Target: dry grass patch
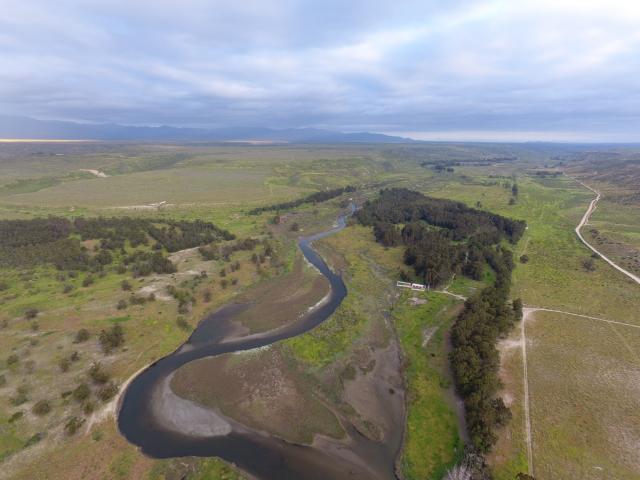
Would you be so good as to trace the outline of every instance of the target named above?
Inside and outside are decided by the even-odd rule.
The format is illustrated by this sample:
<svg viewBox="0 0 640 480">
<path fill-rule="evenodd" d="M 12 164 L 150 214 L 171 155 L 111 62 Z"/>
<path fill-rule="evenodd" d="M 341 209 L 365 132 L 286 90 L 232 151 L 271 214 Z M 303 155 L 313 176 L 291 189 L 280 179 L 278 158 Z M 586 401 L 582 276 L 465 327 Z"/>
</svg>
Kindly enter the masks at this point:
<svg viewBox="0 0 640 480">
<path fill-rule="evenodd" d="M 575 478 L 585 479 L 636 479 L 640 477 L 640 359 L 640 329 L 602 323 L 554 313 L 536 312 L 534 321 L 527 325 L 531 413 L 535 478 L 540 479 Z"/>
</svg>

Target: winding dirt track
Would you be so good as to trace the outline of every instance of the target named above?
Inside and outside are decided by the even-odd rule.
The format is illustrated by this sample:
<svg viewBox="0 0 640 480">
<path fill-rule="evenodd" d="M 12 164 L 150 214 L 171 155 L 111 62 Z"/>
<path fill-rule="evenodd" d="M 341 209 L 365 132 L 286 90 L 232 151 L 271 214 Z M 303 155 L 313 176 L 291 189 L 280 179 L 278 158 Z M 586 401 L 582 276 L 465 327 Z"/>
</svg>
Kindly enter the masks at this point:
<svg viewBox="0 0 640 480">
<path fill-rule="evenodd" d="M 591 201 L 587 210 L 583 216 L 580 222 L 575 229 L 576 234 L 583 244 L 584 244 L 591 250 L 598 255 L 614 268 L 633 280 L 633 281 L 640 285 L 640 277 L 637 276 L 621 267 L 599 251 L 585 240 L 581 233 L 581 230 L 584 225 L 588 223 L 590 217 L 595 210 L 598 202 L 601 198 L 601 193 L 593 188 L 587 185 L 575 178 L 567 175 L 568 178 L 570 178 L 589 190 L 596 194 L 596 197 Z"/>
</svg>

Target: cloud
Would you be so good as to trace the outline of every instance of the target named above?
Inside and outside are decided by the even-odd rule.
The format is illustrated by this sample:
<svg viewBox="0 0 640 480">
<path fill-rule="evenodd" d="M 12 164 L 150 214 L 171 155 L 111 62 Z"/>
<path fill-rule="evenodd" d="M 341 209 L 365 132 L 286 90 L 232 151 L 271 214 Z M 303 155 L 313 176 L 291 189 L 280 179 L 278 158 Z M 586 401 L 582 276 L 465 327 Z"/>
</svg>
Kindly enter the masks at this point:
<svg viewBox="0 0 640 480">
<path fill-rule="evenodd" d="M 640 4 L 630 1 L 555 0 L 433 1 L 297 1 L 291 0 L 219 1 L 195 0 L 60 0 L 54 7 L 46 0 L 25 0 L 0 8 L 0 110 L 4 113 L 83 121 L 204 126 L 263 125 L 278 127 L 315 126 L 347 130 L 372 130 L 475 138 L 484 132 L 516 139 L 553 138 L 619 138 L 640 140 L 640 31 Z"/>
</svg>

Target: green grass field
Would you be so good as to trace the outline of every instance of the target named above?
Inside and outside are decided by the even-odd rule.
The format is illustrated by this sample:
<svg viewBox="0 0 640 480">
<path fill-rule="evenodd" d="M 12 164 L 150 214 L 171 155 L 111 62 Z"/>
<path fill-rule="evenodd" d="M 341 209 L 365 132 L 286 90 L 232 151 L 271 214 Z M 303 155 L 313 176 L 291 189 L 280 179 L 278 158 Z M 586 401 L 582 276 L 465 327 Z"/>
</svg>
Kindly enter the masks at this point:
<svg viewBox="0 0 640 480">
<path fill-rule="evenodd" d="M 408 409 L 405 442 L 401 463 L 403 474 L 406 479 L 441 479 L 462 454 L 463 444 L 460 438 L 457 418 L 452 403 L 451 380 L 447 368 L 446 345 L 445 336 L 459 309 L 460 301 L 447 295 L 435 293 L 417 295 L 427 300 L 426 304 L 412 306 L 409 301 L 410 293 L 404 293 L 396 304 L 393 310 L 394 323 L 406 361 L 405 377 L 407 384 Z"/>
</svg>

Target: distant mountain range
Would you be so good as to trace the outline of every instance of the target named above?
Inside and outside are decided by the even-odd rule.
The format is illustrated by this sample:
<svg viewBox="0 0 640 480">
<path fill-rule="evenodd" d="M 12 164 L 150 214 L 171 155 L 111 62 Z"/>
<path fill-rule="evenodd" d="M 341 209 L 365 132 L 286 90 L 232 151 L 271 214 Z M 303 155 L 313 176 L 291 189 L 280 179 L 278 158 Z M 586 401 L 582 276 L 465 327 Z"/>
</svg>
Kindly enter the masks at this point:
<svg viewBox="0 0 640 480">
<path fill-rule="evenodd" d="M 153 141 L 171 141 L 258 142 L 315 143 L 398 143 L 415 142 L 411 139 L 369 132 L 345 133 L 311 128 L 289 129 L 275 129 L 264 127 L 234 127 L 210 129 L 163 126 L 156 127 L 142 126 L 130 126 L 114 124 L 90 124 L 62 121 L 40 120 L 25 117 L 5 116 L 0 115 L 0 138 L 21 139 L 88 140 Z"/>
</svg>

